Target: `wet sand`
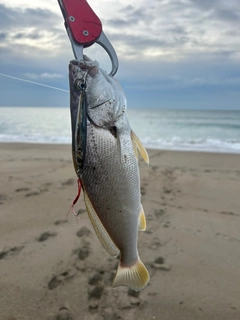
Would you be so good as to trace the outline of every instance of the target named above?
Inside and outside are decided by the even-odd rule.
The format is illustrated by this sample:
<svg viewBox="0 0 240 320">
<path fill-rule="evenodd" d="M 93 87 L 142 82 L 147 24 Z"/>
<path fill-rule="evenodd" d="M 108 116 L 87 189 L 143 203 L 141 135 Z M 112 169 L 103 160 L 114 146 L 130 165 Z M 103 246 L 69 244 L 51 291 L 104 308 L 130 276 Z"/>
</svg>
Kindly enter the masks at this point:
<svg viewBox="0 0 240 320">
<path fill-rule="evenodd" d="M 76 206 L 79 219 L 74 218 L 72 214 L 66 217 L 69 207 L 77 192 L 76 177 L 72 166 L 70 145 L 2 144 L 0 146 L 0 319 L 15 320 L 29 319 L 60 320 L 113 320 L 117 319 L 206 320 L 240 320 L 240 314 L 240 155 L 149 150 L 150 160 L 150 167 L 140 161 L 142 201 L 147 219 L 147 231 L 139 233 L 139 253 L 151 276 L 150 284 L 140 293 L 121 287 L 113 289 L 111 285 L 117 265 L 117 259 L 110 257 L 101 245 L 94 232 L 87 215 L 82 196 Z"/>
</svg>

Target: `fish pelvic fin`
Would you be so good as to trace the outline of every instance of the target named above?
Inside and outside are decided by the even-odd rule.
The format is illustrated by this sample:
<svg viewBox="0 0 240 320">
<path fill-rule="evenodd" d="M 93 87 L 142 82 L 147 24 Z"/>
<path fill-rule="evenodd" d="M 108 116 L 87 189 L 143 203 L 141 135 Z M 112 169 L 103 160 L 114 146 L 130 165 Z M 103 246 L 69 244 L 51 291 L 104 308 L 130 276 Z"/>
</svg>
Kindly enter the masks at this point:
<svg viewBox="0 0 240 320">
<path fill-rule="evenodd" d="M 146 221 L 145 214 L 143 208 L 144 207 L 141 207 L 141 211 L 139 217 L 138 225 L 138 229 L 141 231 L 145 231 L 146 229 Z"/>
<path fill-rule="evenodd" d="M 119 250 L 113 242 L 108 233 L 103 225 L 94 209 L 92 204 L 86 192 L 84 192 L 84 198 L 88 215 L 93 226 L 95 232 L 101 243 L 107 252 L 112 256 L 118 256 L 119 252 Z"/>
<path fill-rule="evenodd" d="M 139 257 L 138 258 L 134 265 L 129 266 L 122 266 L 121 263 L 119 264 L 116 275 L 113 282 L 113 287 L 123 286 L 127 286 L 133 289 L 134 290 L 139 291 L 146 287 L 150 279 L 150 277 L 148 271 L 144 265 L 141 261 Z"/>
<path fill-rule="evenodd" d="M 137 159 L 138 159 L 137 151 L 139 151 L 140 154 L 145 162 L 149 165 L 149 157 L 147 152 L 145 148 L 140 140 L 137 136 L 132 130 L 131 132 L 131 137 L 134 151 Z"/>
</svg>

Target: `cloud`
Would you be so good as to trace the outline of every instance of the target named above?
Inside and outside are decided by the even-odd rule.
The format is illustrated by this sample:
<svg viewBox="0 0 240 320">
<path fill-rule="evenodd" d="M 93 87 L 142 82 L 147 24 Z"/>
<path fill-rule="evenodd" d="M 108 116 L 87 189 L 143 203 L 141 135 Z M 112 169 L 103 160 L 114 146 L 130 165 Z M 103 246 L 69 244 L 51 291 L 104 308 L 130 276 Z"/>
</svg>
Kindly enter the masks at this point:
<svg viewBox="0 0 240 320">
<path fill-rule="evenodd" d="M 222 87 L 224 91 L 225 90 L 226 90 L 228 86 L 238 88 L 240 87 L 240 77 L 232 78 L 223 78 L 225 79 L 214 77 L 209 77 L 205 78 L 201 77 L 188 78 L 174 77 L 168 77 L 164 79 L 163 79 L 156 84 L 151 87 L 151 90 L 164 90 L 181 89 L 185 89 L 189 88 L 190 89 L 197 88 L 199 89 L 204 88 L 204 89 L 208 88 L 208 89 L 216 87 Z M 145 85 L 141 85 L 137 87 L 139 88 L 137 89 L 143 89 Z"/>
<path fill-rule="evenodd" d="M 134 24 L 135 22 L 135 18 L 134 20 L 118 19 L 109 19 L 108 21 L 107 19 L 107 24 L 110 26 L 118 28 L 119 27 L 128 27 Z"/>
<path fill-rule="evenodd" d="M 41 31 L 40 31 L 32 30 L 34 31 L 21 32 L 17 33 L 12 36 L 12 38 L 16 40 L 23 39 L 38 40 L 42 38 L 42 34 Z"/>
<path fill-rule="evenodd" d="M 60 79 L 65 77 L 64 75 L 57 73 L 51 73 L 45 72 L 40 74 L 32 73 L 31 73 L 28 72 L 24 74 L 27 78 L 36 80 L 37 79 Z"/>
<path fill-rule="evenodd" d="M 0 51 L 1 59 L 6 61 L 12 58 L 17 58 L 26 57 L 30 55 L 33 57 L 39 58 L 39 56 L 50 55 L 52 56 L 56 54 L 53 50 L 61 44 L 64 44 L 64 38 L 60 36 L 64 34 L 63 28 L 58 27 L 58 23 L 62 21 L 58 15 L 48 9 L 34 8 L 21 8 L 9 7 L 3 4 L 0 4 L 0 20 L 1 38 L 4 38 L 4 42 L 0 42 Z M 11 52 L 11 56 L 5 54 L 8 48 Z"/>
<path fill-rule="evenodd" d="M 240 39 L 238 30 L 240 30 L 240 0 L 132 0 L 130 4 L 128 0 L 91 0 L 90 4 L 102 21 L 104 32 L 113 44 L 119 58 L 120 66 L 116 76 L 127 91 L 131 98 L 133 87 L 143 100 L 148 101 L 149 95 L 142 92 L 169 92 L 169 97 L 174 90 L 181 90 L 187 92 L 193 90 L 230 90 L 239 90 L 240 66 Z M 33 80 L 41 79 L 53 86 L 68 88 L 68 61 L 73 58 L 71 46 L 66 32 L 58 3 L 54 0 L 31 1 L 25 0 L 0 0 L 0 72 L 22 78 L 26 77 Z M 104 69 L 110 70 L 110 59 L 101 47 L 96 44 L 84 51 L 93 59 L 98 60 Z"/>
<path fill-rule="evenodd" d="M 129 59 L 136 58 L 143 59 L 157 57 L 162 60 L 174 61 L 189 57 L 193 54 L 202 55 L 224 51 L 222 46 L 227 45 L 228 51 L 236 52 L 240 42 L 237 30 L 240 28 L 240 3 L 236 0 L 225 1 L 221 0 L 214 0 L 210 1 L 204 0 L 168 0 L 162 1 L 156 0 L 148 1 L 144 0 L 134 1 L 130 4 L 123 0 L 114 2 L 103 0 L 101 7 L 97 1 L 93 0 L 92 5 L 102 20 L 105 32 L 113 42 L 120 58 L 126 55 Z M 60 9 L 56 6 L 56 10 L 40 8 L 9 7 L 0 3 L 0 25 L 1 31 L 0 38 L 4 38 L 4 44 L 0 43 L 0 47 L 4 50 L 11 45 L 14 58 L 20 50 L 24 56 L 30 49 L 33 56 L 56 56 L 59 49 L 63 55 L 69 52 L 68 40 L 63 25 L 63 20 L 60 15 Z"/>
<path fill-rule="evenodd" d="M 52 22 L 56 23 L 55 19 L 59 16 L 53 12 L 47 9 L 42 9 L 38 8 L 34 9 L 28 8 L 20 8 L 22 7 L 15 8 L 9 7 L 3 4 L 0 4 L 0 23 L 1 29 L 5 29 L 10 31 L 13 30 L 18 30 L 18 28 L 35 27 L 39 27 L 40 25 L 44 29 L 49 28 Z"/>
<path fill-rule="evenodd" d="M 231 0 L 227 1 L 219 0 L 204 1 L 198 0 L 191 0 L 191 5 L 195 8 L 204 13 L 208 12 L 210 17 L 212 21 L 218 21 L 221 23 L 229 23 L 229 25 L 233 26 L 233 23 L 239 23 L 240 21 L 240 5 L 238 0 Z"/>
<path fill-rule="evenodd" d="M 134 57 L 143 58 L 156 56 L 161 60 L 173 61 L 185 59 L 192 55 L 206 56 L 206 55 L 214 57 L 219 52 L 223 52 L 227 50 L 235 53 L 235 58 L 238 58 L 237 52 L 240 44 L 239 36 L 236 32 L 240 27 L 239 23 L 240 11 L 240 3 L 234 0 L 225 1 L 215 0 L 211 1 L 201 0 L 185 0 L 173 1 L 167 0 L 163 1 L 154 0 L 150 1 L 141 1 L 132 5 L 123 6 L 121 10 L 117 11 L 117 16 L 113 14 L 109 19 L 105 18 L 104 23 L 106 30 L 116 44 L 121 57 L 125 53 L 129 58 Z"/>
</svg>

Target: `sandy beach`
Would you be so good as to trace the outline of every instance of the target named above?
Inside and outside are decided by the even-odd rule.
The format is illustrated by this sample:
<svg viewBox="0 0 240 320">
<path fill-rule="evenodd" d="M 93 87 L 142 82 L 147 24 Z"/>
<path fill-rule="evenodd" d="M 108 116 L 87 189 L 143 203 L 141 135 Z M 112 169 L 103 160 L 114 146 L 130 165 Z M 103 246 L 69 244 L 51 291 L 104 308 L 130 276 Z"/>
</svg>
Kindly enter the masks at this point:
<svg viewBox="0 0 240 320">
<path fill-rule="evenodd" d="M 77 179 L 72 165 L 70 145 L 56 145 L 9 143 L 0 143 L 0 320 L 6 320 L 104 320 L 131 319 L 188 320 L 240 320 L 240 314 L 240 155 L 188 152 L 149 150 L 150 162 L 149 167 L 140 160 L 142 202 L 147 220 L 147 231 L 139 233 L 139 254 L 149 271 L 151 278 L 149 285 L 140 293 L 121 287 L 113 289 L 111 285 L 117 265 L 117 259 L 110 257 L 98 240 L 89 221 L 82 195 L 76 206 L 79 219 L 71 215 L 65 217 L 77 192 Z"/>
</svg>

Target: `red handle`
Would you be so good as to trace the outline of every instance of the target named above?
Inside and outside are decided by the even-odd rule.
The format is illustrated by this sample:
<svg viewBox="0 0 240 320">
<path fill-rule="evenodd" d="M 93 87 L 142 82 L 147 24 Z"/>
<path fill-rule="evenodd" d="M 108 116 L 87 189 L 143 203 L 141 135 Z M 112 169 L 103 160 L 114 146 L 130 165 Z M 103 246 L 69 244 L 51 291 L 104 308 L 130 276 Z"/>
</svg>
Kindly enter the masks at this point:
<svg viewBox="0 0 240 320">
<path fill-rule="evenodd" d="M 70 29 L 72 35 L 75 41 L 79 43 L 85 47 L 92 45 L 100 35 L 102 31 L 102 25 L 100 20 L 94 12 L 89 5 L 86 0 L 63 0 L 61 1 L 65 11 L 65 20 Z"/>
</svg>

